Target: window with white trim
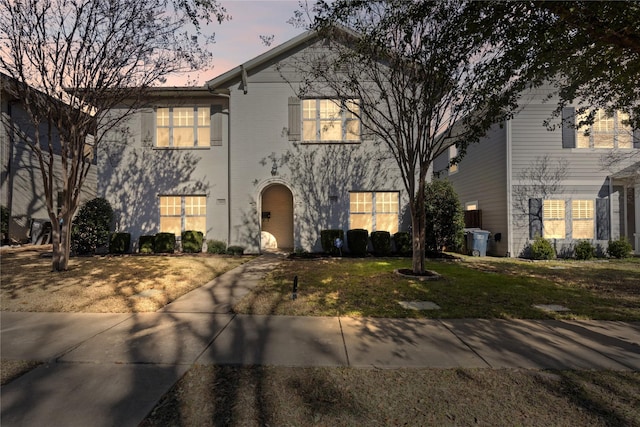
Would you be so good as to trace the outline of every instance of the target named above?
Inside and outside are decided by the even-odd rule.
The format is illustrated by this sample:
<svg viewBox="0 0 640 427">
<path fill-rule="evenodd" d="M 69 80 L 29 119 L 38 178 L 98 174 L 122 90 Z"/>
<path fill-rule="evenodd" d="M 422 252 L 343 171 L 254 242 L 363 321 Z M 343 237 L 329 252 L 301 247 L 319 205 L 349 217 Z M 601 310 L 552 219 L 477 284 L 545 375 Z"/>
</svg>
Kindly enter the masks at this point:
<svg viewBox="0 0 640 427">
<path fill-rule="evenodd" d="M 182 232 L 188 230 L 199 231 L 206 235 L 206 196 L 159 196 L 160 216 L 160 232 L 168 232 L 180 236 Z"/>
<path fill-rule="evenodd" d="M 349 229 L 365 229 L 370 232 L 377 231 L 387 231 L 392 234 L 398 232 L 399 220 L 399 192 L 350 192 L 350 214 Z"/>
<path fill-rule="evenodd" d="M 210 107 L 200 106 L 190 107 L 158 107 L 156 110 L 156 147 L 206 147 L 210 146 L 210 119 L 211 112 Z"/>
<path fill-rule="evenodd" d="M 572 237 L 575 239 L 593 239 L 594 237 L 595 224 L 594 213 L 594 200 L 572 200 Z"/>
<path fill-rule="evenodd" d="M 306 142 L 359 142 L 361 139 L 361 131 L 360 120 L 358 119 L 359 109 L 359 102 L 355 99 L 350 99 L 343 101 L 336 99 L 302 99 L 302 139 Z"/>
<path fill-rule="evenodd" d="M 543 228 L 543 237 L 549 239 L 564 239 L 566 235 L 565 216 L 565 200 L 543 200 L 543 216 L 542 220 Z"/>
<path fill-rule="evenodd" d="M 633 134 L 631 126 L 627 124 L 629 119 L 628 114 L 621 112 L 616 112 L 613 116 L 609 116 L 604 110 L 597 110 L 594 119 L 594 123 L 585 128 L 581 128 L 577 130 L 577 148 L 633 148 Z M 586 119 L 588 112 L 578 117 L 577 124 Z"/>
</svg>

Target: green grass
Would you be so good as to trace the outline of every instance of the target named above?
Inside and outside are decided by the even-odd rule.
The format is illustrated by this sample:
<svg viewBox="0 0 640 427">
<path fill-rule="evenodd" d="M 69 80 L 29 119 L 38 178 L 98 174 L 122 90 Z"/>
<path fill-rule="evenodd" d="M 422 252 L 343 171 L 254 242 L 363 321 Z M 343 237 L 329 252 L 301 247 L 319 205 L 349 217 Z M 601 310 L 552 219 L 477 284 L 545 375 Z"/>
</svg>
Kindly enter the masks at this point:
<svg viewBox="0 0 640 427">
<path fill-rule="evenodd" d="M 288 260 L 268 276 L 264 282 L 234 308 L 241 313 L 291 315 L 392 317 L 463 318 L 590 319 L 640 321 L 640 262 L 636 259 L 624 261 L 581 261 L 528 262 L 519 260 L 465 257 L 465 262 L 429 262 L 426 268 L 442 275 L 444 279 L 424 282 L 395 275 L 393 270 L 410 267 L 410 259 L 388 258 L 300 260 Z M 418 311 L 403 309 L 398 301 L 433 301 L 442 308 L 434 311 Z M 534 308 L 534 304 L 558 304 L 570 308 L 571 312 L 551 313 Z M 299 281 L 298 299 L 292 300 L 291 295 L 293 279 L 297 274 Z"/>
</svg>

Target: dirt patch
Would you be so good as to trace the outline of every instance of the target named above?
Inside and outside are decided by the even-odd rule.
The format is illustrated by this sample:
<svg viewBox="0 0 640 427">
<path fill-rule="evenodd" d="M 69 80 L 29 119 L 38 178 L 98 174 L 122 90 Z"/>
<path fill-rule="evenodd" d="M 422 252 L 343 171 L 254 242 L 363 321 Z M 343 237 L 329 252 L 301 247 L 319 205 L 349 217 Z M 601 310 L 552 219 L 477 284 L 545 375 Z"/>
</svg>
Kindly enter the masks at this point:
<svg viewBox="0 0 640 427">
<path fill-rule="evenodd" d="M 310 425 L 328 426 L 429 425 L 523 425 L 579 425 L 583 426 L 640 425 L 640 398 L 637 393 L 640 382 L 640 372 L 597 372 L 460 369 L 447 370 L 427 369 L 378 370 L 372 369 L 334 368 L 233 367 L 195 366 L 162 399 L 141 425 L 146 426 L 185 425 L 211 426 Z"/>
<path fill-rule="evenodd" d="M 0 360 L 0 385 L 5 385 L 28 372 L 36 367 L 41 364 L 40 362 L 19 360 Z"/>
</svg>

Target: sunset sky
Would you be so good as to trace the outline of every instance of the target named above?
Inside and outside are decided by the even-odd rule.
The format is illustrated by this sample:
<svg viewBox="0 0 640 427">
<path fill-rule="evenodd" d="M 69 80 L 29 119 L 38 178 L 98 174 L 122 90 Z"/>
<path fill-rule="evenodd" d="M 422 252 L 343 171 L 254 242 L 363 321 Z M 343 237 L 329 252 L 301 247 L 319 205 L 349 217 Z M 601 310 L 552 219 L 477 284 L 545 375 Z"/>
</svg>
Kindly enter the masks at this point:
<svg viewBox="0 0 640 427">
<path fill-rule="evenodd" d="M 165 85 L 176 86 L 192 85 L 195 79 L 197 84 L 202 85 L 207 81 L 267 51 L 269 47 L 264 46 L 260 38 L 261 35 L 274 36 L 272 48 L 303 32 L 303 29 L 295 28 L 287 22 L 299 6 L 298 0 L 220 0 L 232 19 L 221 24 L 213 23 L 211 28 L 215 33 L 215 44 L 212 49 L 214 60 L 214 68 L 210 70 L 204 70 L 199 73 L 172 77 L 167 81 Z"/>
</svg>

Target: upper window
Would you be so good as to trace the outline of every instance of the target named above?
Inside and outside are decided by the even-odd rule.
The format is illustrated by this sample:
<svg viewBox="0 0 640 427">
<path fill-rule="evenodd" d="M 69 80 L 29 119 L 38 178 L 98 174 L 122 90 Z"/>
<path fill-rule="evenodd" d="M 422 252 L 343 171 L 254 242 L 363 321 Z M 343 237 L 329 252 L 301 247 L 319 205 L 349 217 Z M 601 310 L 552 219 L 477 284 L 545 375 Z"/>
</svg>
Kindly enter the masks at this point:
<svg viewBox="0 0 640 427">
<path fill-rule="evenodd" d="M 160 196 L 160 232 L 168 232 L 180 236 L 183 231 L 191 230 L 206 233 L 206 196 Z"/>
<path fill-rule="evenodd" d="M 565 239 L 565 200 L 543 200 L 543 238 Z"/>
<path fill-rule="evenodd" d="M 314 142 L 357 142 L 361 140 L 361 132 L 360 121 L 357 116 L 359 115 L 359 104 L 357 100 L 352 99 L 342 102 L 336 99 L 304 99 L 302 102 L 302 119 L 303 141 Z"/>
<path fill-rule="evenodd" d="M 387 231 L 392 234 L 398 232 L 399 218 L 399 192 L 350 192 L 350 229 L 358 228 L 370 231 Z"/>
<path fill-rule="evenodd" d="M 616 112 L 613 116 L 609 116 L 602 110 L 597 110 L 595 115 L 593 124 L 584 129 L 578 129 L 577 136 L 577 148 L 632 148 L 633 144 L 633 133 L 631 127 L 627 124 L 629 119 L 628 113 Z M 578 122 L 585 120 L 588 112 L 578 118 Z"/>
<path fill-rule="evenodd" d="M 210 107 L 169 107 L 157 108 L 156 113 L 156 147 L 201 147 L 210 146 Z"/>
<path fill-rule="evenodd" d="M 453 145 L 449 147 L 449 162 L 458 156 L 458 151 L 457 146 Z M 450 162 L 449 167 L 449 173 L 452 174 L 457 172 L 458 170 L 458 164 L 451 164 Z"/>
</svg>

